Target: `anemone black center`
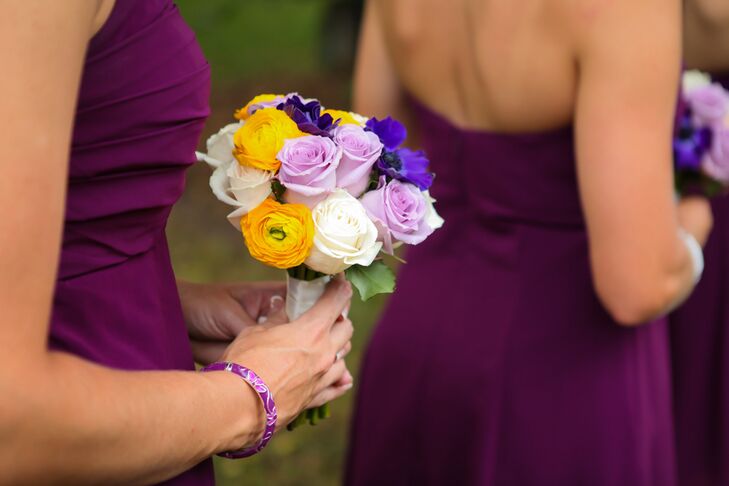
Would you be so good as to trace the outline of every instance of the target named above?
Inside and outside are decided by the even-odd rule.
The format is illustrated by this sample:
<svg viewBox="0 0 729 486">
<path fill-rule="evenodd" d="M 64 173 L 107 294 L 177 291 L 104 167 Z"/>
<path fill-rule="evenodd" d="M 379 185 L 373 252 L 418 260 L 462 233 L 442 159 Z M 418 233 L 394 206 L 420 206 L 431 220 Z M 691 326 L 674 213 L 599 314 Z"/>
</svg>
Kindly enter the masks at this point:
<svg viewBox="0 0 729 486">
<path fill-rule="evenodd" d="M 679 128 L 679 130 L 678 137 L 683 140 L 690 139 L 693 137 L 694 133 L 694 129 L 692 127 L 684 126 L 683 126 Z"/>
<path fill-rule="evenodd" d="M 391 167 L 396 170 L 400 170 L 402 167 L 402 162 L 399 156 L 394 152 L 386 152 L 382 155 L 382 159 L 387 166 Z"/>
</svg>

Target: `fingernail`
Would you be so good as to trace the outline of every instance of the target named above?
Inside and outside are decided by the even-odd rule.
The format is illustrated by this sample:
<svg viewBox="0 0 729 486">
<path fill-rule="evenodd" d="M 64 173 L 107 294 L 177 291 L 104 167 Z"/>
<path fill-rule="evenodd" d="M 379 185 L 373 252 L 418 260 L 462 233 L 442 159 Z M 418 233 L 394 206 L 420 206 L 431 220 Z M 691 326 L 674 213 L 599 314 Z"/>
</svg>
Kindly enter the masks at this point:
<svg viewBox="0 0 729 486">
<path fill-rule="evenodd" d="M 347 391 L 353 388 L 354 384 L 352 383 L 345 385 L 341 388 L 346 391 Z"/>
<path fill-rule="evenodd" d="M 270 299 L 270 307 L 271 313 L 276 312 L 283 308 L 284 302 L 284 298 L 279 295 L 273 295 Z"/>
</svg>

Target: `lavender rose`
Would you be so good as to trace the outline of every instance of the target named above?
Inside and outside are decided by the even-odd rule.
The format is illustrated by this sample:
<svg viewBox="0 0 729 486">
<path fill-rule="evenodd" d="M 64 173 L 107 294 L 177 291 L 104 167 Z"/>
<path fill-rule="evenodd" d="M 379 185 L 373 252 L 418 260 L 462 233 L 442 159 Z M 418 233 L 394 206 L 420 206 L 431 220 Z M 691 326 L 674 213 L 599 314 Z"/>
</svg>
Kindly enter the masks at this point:
<svg viewBox="0 0 729 486">
<path fill-rule="evenodd" d="M 707 86 L 703 86 L 687 91 L 685 96 L 694 117 L 697 122 L 701 124 L 711 125 L 723 122 L 729 108 L 729 99 L 723 88 L 717 84 L 712 84 Z"/>
<path fill-rule="evenodd" d="M 336 188 L 336 170 L 339 165 L 342 155 L 342 150 L 329 138 L 319 136 L 310 135 L 286 140 L 276 158 L 282 163 L 278 176 L 280 183 L 287 188 L 285 196 L 286 202 L 306 204 L 311 209 Z"/>
<path fill-rule="evenodd" d="M 729 183 L 729 127 L 721 126 L 714 131 L 712 147 L 705 157 L 702 166 L 704 172 L 716 180 L 725 184 Z"/>
<path fill-rule="evenodd" d="M 391 180 L 388 184 L 382 176 L 378 189 L 368 192 L 361 198 L 361 202 L 378 229 L 379 237 L 384 243 L 384 248 L 387 253 L 393 253 L 393 241 L 398 241 L 412 245 L 417 245 L 426 239 L 434 230 L 428 223 L 429 211 L 428 203 L 423 194 L 416 186 L 396 180 Z"/>
<path fill-rule="evenodd" d="M 337 176 L 337 187 L 342 188 L 355 197 L 361 196 L 367 187 L 372 167 L 379 157 L 383 148 L 383 144 L 375 133 L 365 130 L 359 126 L 351 124 L 346 124 L 336 128 L 333 132 L 333 140 L 342 150 L 342 159 L 336 172 Z"/>
</svg>

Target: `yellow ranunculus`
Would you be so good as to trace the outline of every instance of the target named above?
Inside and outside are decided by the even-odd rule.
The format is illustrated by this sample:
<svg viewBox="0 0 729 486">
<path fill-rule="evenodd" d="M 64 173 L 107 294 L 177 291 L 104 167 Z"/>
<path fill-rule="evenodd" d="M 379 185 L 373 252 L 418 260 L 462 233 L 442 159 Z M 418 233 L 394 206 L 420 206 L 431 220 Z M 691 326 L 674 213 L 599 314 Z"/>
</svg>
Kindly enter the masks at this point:
<svg viewBox="0 0 729 486">
<path fill-rule="evenodd" d="M 295 138 L 306 135 L 298 129 L 296 123 L 285 113 L 275 108 L 266 108 L 257 111 L 247 119 L 244 125 L 234 135 L 234 155 L 241 164 L 251 166 L 261 170 L 275 172 L 280 168 L 280 162 L 276 158 L 286 139 Z"/>
<path fill-rule="evenodd" d="M 320 114 L 329 114 L 334 120 L 341 119 L 340 125 L 351 124 L 360 125 L 360 123 L 353 117 L 351 113 L 346 111 L 340 110 L 330 109 L 326 109 Z"/>
<path fill-rule="evenodd" d="M 266 107 L 266 105 L 277 100 L 278 99 L 283 100 L 285 95 L 275 94 L 262 94 L 256 96 L 251 100 L 242 108 L 235 111 L 234 115 L 236 119 L 240 120 L 244 120 L 248 119 L 251 115 L 250 110 L 253 105 L 262 105 L 262 107 Z"/>
<path fill-rule="evenodd" d="M 303 204 L 282 204 L 269 197 L 256 208 L 251 211 L 241 219 L 241 229 L 251 256 L 266 264 L 283 269 L 293 268 L 303 263 L 309 255 L 313 244 L 315 230 L 311 211 Z"/>
</svg>

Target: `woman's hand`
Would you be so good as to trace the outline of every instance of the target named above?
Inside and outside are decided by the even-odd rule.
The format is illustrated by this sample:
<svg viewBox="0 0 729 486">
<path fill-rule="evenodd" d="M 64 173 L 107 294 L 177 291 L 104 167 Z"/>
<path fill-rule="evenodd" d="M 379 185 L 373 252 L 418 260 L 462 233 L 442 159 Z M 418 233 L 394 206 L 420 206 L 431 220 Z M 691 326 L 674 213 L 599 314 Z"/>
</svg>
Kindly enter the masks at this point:
<svg viewBox="0 0 729 486">
<path fill-rule="evenodd" d="M 269 387 L 276 401 L 280 427 L 287 425 L 304 409 L 318 406 L 339 397 L 352 387 L 352 379 L 342 358 L 351 347 L 350 341 L 353 331 L 352 322 L 342 316 L 343 311 L 349 307 L 352 291 L 351 286 L 340 278 L 327 285 L 327 290 L 315 306 L 300 318 L 290 323 L 278 324 L 280 318 L 278 313 L 264 324 L 245 327 L 225 352 L 222 359 L 238 363 L 255 371 Z M 236 444 L 238 448 L 248 444 Z"/>
<path fill-rule="evenodd" d="M 185 320 L 190 338 L 195 361 L 202 364 L 208 364 L 218 360 L 230 343 L 246 328 L 257 325 L 260 318 L 267 317 L 271 310 L 272 302 L 280 308 L 283 304 L 286 289 L 284 282 L 255 282 L 220 284 L 200 284 L 178 281 L 178 287 Z"/>
<path fill-rule="evenodd" d="M 711 206 L 707 198 L 699 196 L 690 196 L 681 198 L 677 208 L 679 223 L 682 228 L 691 235 L 703 246 L 705 245 L 713 225 L 713 216 Z"/>
</svg>

